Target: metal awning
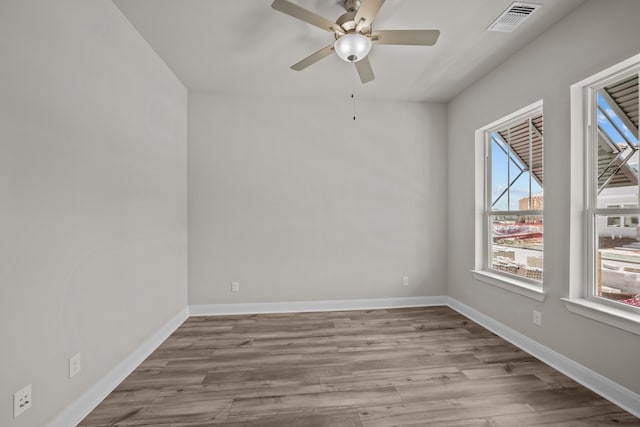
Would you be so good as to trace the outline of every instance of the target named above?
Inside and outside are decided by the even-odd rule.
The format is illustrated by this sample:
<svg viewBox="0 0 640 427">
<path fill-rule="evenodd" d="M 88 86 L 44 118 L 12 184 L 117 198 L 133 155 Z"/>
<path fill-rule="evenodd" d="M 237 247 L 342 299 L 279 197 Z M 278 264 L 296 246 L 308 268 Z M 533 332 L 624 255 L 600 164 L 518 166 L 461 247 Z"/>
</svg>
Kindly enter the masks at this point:
<svg viewBox="0 0 640 427">
<path fill-rule="evenodd" d="M 638 86 L 639 80 L 637 74 L 624 80 L 608 86 L 604 88 L 603 95 L 610 105 L 614 110 L 618 109 L 620 110 L 615 112 L 619 115 L 629 130 L 635 134 L 638 139 L 639 115 L 639 95 Z"/>
<path fill-rule="evenodd" d="M 638 185 L 638 172 L 631 167 L 625 159 L 627 155 L 624 151 L 634 144 L 629 141 L 620 145 L 614 142 L 612 137 L 598 124 L 598 177 L 600 191 L 605 188 L 632 186 Z M 637 74 L 605 87 L 598 92 L 611 109 L 613 115 L 621 121 L 624 125 L 635 137 L 638 141 L 639 108 L 638 75 Z M 609 112 L 601 111 L 613 123 Z M 620 135 L 624 136 L 621 130 Z"/>
<path fill-rule="evenodd" d="M 532 118 L 532 127 L 530 132 L 528 119 L 512 126 L 508 128 L 502 129 L 497 132 L 500 137 L 511 148 L 511 156 L 515 157 L 524 166 L 526 170 L 531 172 L 531 176 L 537 181 L 540 186 L 543 186 L 544 173 L 543 166 L 543 115 L 541 114 Z"/>
</svg>

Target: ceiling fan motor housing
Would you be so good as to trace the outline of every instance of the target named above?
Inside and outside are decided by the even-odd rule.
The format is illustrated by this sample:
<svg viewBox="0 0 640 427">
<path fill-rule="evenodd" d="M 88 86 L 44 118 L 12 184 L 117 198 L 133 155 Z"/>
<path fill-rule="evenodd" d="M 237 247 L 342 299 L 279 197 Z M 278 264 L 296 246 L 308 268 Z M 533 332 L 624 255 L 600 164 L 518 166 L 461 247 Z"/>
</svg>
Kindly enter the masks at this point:
<svg viewBox="0 0 640 427">
<path fill-rule="evenodd" d="M 355 12 L 359 9 L 361 4 L 361 0 L 345 0 L 344 3 L 344 7 L 347 12 Z"/>
<path fill-rule="evenodd" d="M 356 10 L 351 12 L 348 12 L 342 15 L 336 20 L 336 24 L 340 26 L 346 33 L 352 33 L 356 32 L 357 24 L 355 21 Z M 360 28 L 359 33 L 365 35 L 370 35 L 372 31 L 371 25 L 364 27 Z M 342 35 L 335 33 L 336 39 Z"/>
</svg>

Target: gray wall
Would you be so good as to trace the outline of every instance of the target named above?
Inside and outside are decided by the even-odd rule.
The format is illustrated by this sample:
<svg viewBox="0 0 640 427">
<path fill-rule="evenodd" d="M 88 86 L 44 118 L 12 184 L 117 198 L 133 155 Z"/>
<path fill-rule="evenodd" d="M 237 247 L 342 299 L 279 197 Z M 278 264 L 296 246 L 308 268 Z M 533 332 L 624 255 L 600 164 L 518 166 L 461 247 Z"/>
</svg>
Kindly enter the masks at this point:
<svg viewBox="0 0 640 427">
<path fill-rule="evenodd" d="M 640 3 L 636 0 L 613 0 L 609 1 L 588 1 L 503 64 L 463 92 L 448 105 L 448 149 L 449 209 L 448 290 L 449 295 L 632 390 L 640 394 L 640 371 L 638 367 L 640 344 L 638 336 L 567 312 L 560 298 L 568 295 L 569 277 L 569 249 L 570 127 L 569 86 L 599 71 L 639 52 L 640 28 Z M 542 303 L 475 281 L 469 271 L 474 266 L 474 184 L 472 171 L 474 167 L 474 131 L 483 126 L 539 99 L 544 99 L 545 141 L 545 289 L 548 298 Z M 543 328 L 534 326 L 531 321 L 533 308 L 543 313 Z"/>
<path fill-rule="evenodd" d="M 445 294 L 446 218 L 445 152 L 446 127 L 445 106 L 406 102 L 369 102 L 356 99 L 357 120 L 353 120 L 352 102 L 347 94 L 341 99 L 263 97 L 190 92 L 188 168 L 189 192 L 189 303 L 194 304 L 369 298 Z M 230 293 L 231 281 L 240 281 L 240 293 Z M 410 277 L 410 287 L 401 287 L 403 274 Z"/>
<path fill-rule="evenodd" d="M 0 426 L 43 426 L 187 305 L 186 234 L 186 90 L 109 0 L 68 0 L 46 1 L 3 0 L 0 4 L 0 343 Z M 12 393 L 30 382 L 33 387 L 33 408 L 12 421 Z M 68 358 L 80 351 L 84 367 L 78 376 L 68 380 Z"/>
</svg>

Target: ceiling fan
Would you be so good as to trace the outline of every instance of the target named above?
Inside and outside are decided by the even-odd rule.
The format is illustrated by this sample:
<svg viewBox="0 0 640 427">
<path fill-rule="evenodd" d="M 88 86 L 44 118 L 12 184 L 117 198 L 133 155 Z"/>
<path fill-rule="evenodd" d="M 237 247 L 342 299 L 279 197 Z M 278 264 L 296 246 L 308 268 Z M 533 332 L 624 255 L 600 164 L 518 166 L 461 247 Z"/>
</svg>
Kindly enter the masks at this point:
<svg viewBox="0 0 640 427">
<path fill-rule="evenodd" d="M 440 34 L 440 30 L 383 30 L 373 31 L 372 22 L 385 0 L 344 0 L 344 6 L 346 13 L 340 16 L 335 23 L 287 0 L 274 0 L 272 4 L 273 9 L 303 21 L 334 34 L 335 42 L 321 49 L 292 66 L 293 70 L 300 71 L 335 52 L 344 61 L 354 63 L 362 83 L 371 82 L 375 77 L 368 56 L 373 44 L 408 45 L 416 45 L 431 46 L 435 44 Z"/>
</svg>

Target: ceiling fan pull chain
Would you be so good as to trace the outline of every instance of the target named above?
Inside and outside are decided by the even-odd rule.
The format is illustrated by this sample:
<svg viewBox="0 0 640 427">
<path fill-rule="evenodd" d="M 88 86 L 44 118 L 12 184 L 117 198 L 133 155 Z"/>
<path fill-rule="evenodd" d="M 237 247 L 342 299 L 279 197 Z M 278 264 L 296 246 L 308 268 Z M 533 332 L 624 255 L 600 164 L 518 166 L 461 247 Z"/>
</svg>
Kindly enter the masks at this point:
<svg viewBox="0 0 640 427">
<path fill-rule="evenodd" d="M 356 105 L 355 96 L 352 92 L 351 96 L 353 103 L 353 120 L 356 120 Z"/>
</svg>

